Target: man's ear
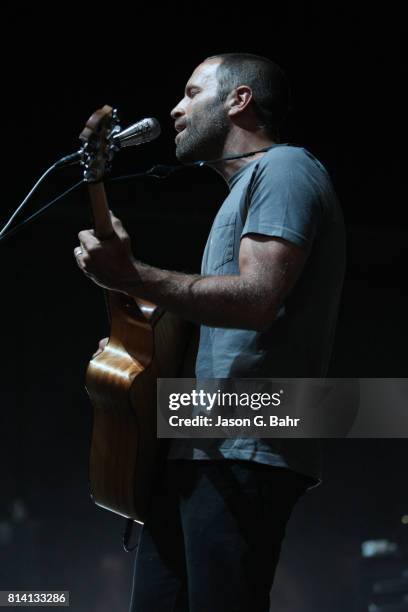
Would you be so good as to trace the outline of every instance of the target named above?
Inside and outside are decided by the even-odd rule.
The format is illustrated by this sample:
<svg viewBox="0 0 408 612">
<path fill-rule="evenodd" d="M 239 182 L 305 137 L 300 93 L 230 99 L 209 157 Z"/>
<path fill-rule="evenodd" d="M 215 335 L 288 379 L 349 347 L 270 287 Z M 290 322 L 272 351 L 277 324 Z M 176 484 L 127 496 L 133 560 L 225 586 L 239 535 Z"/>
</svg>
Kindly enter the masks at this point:
<svg viewBox="0 0 408 612">
<path fill-rule="evenodd" d="M 248 105 L 252 99 L 252 91 L 250 87 L 243 85 L 232 90 L 228 95 L 225 104 L 227 112 L 229 116 L 233 116 L 238 114 L 242 112 Z"/>
</svg>

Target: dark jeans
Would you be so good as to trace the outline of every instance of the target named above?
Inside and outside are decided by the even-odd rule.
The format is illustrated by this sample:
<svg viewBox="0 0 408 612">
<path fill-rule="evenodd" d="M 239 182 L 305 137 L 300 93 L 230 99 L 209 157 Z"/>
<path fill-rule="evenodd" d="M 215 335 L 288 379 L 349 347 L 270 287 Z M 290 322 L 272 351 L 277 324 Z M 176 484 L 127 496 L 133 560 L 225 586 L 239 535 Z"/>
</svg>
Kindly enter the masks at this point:
<svg viewBox="0 0 408 612">
<path fill-rule="evenodd" d="M 221 460 L 210 461 L 196 460 L 169 460 L 156 487 L 149 514 L 141 532 L 136 559 L 130 612 L 268 612 L 270 592 L 287 521 L 296 502 L 310 483 L 309 479 L 284 468 L 273 467 L 249 461 Z"/>
</svg>

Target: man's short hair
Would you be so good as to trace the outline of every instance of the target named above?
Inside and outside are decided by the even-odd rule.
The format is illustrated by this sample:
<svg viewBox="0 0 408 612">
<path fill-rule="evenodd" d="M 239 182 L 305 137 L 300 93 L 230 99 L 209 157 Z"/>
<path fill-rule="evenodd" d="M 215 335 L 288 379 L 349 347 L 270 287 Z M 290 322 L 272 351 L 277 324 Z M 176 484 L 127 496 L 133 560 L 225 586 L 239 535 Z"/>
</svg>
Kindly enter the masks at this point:
<svg viewBox="0 0 408 612">
<path fill-rule="evenodd" d="M 288 82 L 285 74 L 281 67 L 274 62 L 264 57 L 247 53 L 223 53 L 206 58 L 206 60 L 218 59 L 222 60 L 217 69 L 218 88 L 217 92 L 220 99 L 223 103 L 230 92 L 235 88 L 241 85 L 246 85 L 251 88 L 253 95 L 254 111 L 261 121 L 268 136 L 272 138 L 279 138 L 279 130 L 288 114 L 290 93 Z"/>
</svg>

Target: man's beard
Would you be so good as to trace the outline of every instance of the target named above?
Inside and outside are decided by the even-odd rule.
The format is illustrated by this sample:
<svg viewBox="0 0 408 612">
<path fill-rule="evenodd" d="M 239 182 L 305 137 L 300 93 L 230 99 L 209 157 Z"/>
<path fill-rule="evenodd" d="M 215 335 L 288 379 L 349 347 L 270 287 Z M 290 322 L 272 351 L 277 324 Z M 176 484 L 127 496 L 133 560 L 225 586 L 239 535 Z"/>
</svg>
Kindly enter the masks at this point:
<svg viewBox="0 0 408 612">
<path fill-rule="evenodd" d="M 192 116 L 187 122 L 185 130 L 181 135 L 176 147 L 176 157 L 182 163 L 188 163 L 200 160 L 210 161 L 221 157 L 225 140 L 230 128 L 226 113 L 221 102 L 217 100 L 210 104 L 196 116 Z"/>
</svg>

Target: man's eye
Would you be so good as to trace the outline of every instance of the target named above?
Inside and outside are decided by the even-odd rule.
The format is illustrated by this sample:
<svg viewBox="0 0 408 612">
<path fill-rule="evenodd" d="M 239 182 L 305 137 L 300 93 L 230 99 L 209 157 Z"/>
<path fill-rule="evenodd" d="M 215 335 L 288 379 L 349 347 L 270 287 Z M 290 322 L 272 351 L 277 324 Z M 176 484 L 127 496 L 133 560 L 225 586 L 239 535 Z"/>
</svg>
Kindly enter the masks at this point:
<svg viewBox="0 0 408 612">
<path fill-rule="evenodd" d="M 195 96 L 198 92 L 198 90 L 190 90 L 190 96 L 191 98 Z"/>
</svg>

